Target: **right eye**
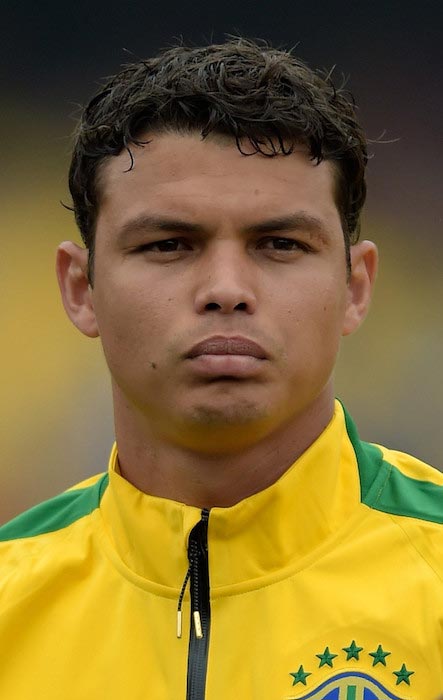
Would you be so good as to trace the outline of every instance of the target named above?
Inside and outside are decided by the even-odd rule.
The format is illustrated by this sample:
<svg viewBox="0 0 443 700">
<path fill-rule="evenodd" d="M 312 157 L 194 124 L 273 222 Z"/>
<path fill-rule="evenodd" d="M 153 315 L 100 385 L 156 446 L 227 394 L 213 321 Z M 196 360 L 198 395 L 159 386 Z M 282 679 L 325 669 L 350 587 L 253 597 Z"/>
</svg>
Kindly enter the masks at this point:
<svg viewBox="0 0 443 700">
<path fill-rule="evenodd" d="M 171 239 L 166 239 L 149 243 L 147 243 L 137 247 L 137 251 L 142 251 L 140 252 L 148 251 L 165 253 L 172 252 L 176 252 L 179 250 L 189 250 L 191 246 L 181 239 L 177 238 L 169 238 Z M 180 245 L 184 247 L 181 248 L 177 247 Z"/>
</svg>

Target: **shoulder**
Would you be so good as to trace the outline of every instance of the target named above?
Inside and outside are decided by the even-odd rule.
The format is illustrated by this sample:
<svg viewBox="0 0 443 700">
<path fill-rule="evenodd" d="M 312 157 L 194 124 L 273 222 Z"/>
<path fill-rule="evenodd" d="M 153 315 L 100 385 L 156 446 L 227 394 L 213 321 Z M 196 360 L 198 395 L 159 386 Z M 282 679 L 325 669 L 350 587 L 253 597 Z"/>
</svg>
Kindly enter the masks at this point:
<svg viewBox="0 0 443 700">
<path fill-rule="evenodd" d="M 348 413 L 344 410 L 346 430 L 354 451 L 359 471 L 362 502 L 372 508 L 392 514 L 443 525 L 443 474 L 435 468 L 408 454 L 379 445 L 366 442 L 360 439 L 356 427 Z"/>
<path fill-rule="evenodd" d="M 375 486 L 367 496 L 367 504 L 371 507 L 389 514 L 410 544 L 433 571 L 439 579 L 443 582 L 443 474 L 435 468 L 408 454 L 376 445 L 382 456 L 381 474 Z"/>
<path fill-rule="evenodd" d="M 57 496 L 39 504 L 0 527 L 0 611 L 12 610 L 28 599 L 31 591 L 34 598 L 43 595 L 50 585 L 59 585 L 62 580 L 66 581 L 67 572 L 72 572 L 84 562 L 89 561 L 91 548 L 95 540 L 92 536 L 93 528 L 90 516 L 98 507 L 108 481 L 108 474 L 100 474 L 77 485 Z"/>
<path fill-rule="evenodd" d="M 348 435 L 354 450 L 360 476 L 361 502 L 372 510 L 385 514 L 393 524 L 401 530 L 409 545 L 414 548 L 422 560 L 426 561 L 438 577 L 443 581 L 443 475 L 439 470 L 408 454 L 379 445 L 365 442 L 360 439 L 351 418 L 345 411 L 346 426 Z"/>
<path fill-rule="evenodd" d="M 362 501 L 371 508 L 395 515 L 432 523 L 439 526 L 443 535 L 443 476 L 438 470 L 414 457 L 405 453 L 389 449 L 384 446 L 362 443 L 363 462 L 360 455 L 360 470 L 364 474 L 362 478 Z"/>
<path fill-rule="evenodd" d="M 108 483 L 108 473 L 103 473 L 90 478 L 74 486 L 55 497 L 41 503 L 26 511 L 0 527 L 0 543 L 33 539 L 49 533 L 57 532 L 63 530 L 89 514 L 99 506 L 102 495 Z"/>
</svg>

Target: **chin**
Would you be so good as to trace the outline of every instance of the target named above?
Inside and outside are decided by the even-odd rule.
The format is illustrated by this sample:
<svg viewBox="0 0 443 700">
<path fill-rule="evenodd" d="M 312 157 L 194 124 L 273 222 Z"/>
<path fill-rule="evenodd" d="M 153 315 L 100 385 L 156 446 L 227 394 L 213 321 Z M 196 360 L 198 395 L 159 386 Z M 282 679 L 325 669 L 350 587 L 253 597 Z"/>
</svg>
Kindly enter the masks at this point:
<svg viewBox="0 0 443 700">
<path fill-rule="evenodd" d="M 195 426 L 201 425 L 207 428 L 212 427 L 222 429 L 225 427 L 232 430 L 232 426 L 242 427 L 248 425 L 253 425 L 266 419 L 268 412 L 263 405 L 255 402 L 240 399 L 229 403 L 224 402 L 224 405 L 212 403 L 201 404 L 193 407 L 186 418 Z"/>
</svg>

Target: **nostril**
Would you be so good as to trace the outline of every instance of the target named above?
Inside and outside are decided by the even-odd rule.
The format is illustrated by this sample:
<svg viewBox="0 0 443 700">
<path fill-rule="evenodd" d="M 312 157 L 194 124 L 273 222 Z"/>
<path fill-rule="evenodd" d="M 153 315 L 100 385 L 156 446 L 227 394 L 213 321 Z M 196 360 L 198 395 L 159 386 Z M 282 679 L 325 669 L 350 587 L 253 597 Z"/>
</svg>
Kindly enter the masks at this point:
<svg viewBox="0 0 443 700">
<path fill-rule="evenodd" d="M 213 310 L 218 310 L 222 309 L 222 305 L 219 304 L 215 302 L 210 302 L 205 305 L 205 309 L 210 311 Z M 247 303 L 243 302 L 242 302 L 240 303 L 239 303 L 234 306 L 234 310 L 239 310 L 243 311 L 247 310 Z"/>
</svg>

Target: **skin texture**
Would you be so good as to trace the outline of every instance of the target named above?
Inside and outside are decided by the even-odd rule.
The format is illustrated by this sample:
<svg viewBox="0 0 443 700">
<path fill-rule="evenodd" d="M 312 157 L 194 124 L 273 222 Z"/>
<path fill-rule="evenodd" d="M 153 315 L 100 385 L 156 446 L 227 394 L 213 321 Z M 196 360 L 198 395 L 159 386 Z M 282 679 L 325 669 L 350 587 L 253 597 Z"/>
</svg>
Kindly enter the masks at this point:
<svg viewBox="0 0 443 700">
<path fill-rule="evenodd" d="M 290 156 L 267 158 L 259 154 L 245 158 L 230 140 L 202 139 L 196 134 L 150 133 L 150 144 L 133 148 L 135 167 L 128 172 L 128 153 L 106 160 L 100 174 L 101 199 L 97 224 L 93 289 L 87 282 L 87 251 L 68 241 L 58 249 L 57 270 L 64 305 L 71 320 L 86 336 L 100 336 L 112 379 L 116 433 L 121 474 L 145 492 L 202 507 L 229 506 L 273 483 L 320 434 L 333 416 L 332 374 L 342 336 L 356 331 L 367 313 L 377 266 L 376 245 L 366 240 L 351 247 L 352 273 L 347 277 L 344 239 L 333 190 L 333 166 L 326 161 L 316 166 L 302 147 Z M 213 336 L 243 336 L 260 344 L 268 356 L 263 360 L 227 357 L 191 360 L 185 356 L 194 344 Z"/>
</svg>

